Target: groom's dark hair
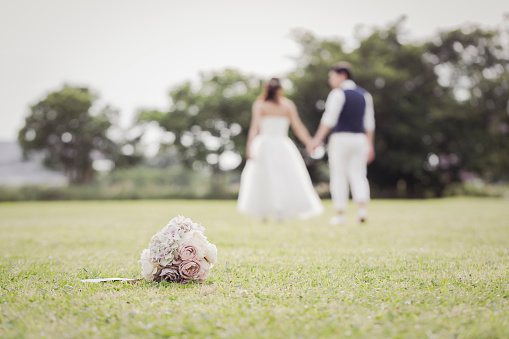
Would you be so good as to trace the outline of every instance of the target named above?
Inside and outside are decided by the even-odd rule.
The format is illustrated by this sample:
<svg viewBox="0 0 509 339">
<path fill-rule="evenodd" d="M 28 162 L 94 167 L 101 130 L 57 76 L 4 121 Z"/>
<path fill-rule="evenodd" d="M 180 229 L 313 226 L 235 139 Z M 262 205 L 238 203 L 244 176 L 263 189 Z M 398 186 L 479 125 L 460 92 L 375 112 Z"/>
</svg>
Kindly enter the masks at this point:
<svg viewBox="0 0 509 339">
<path fill-rule="evenodd" d="M 353 79 L 352 68 L 350 63 L 342 61 L 334 65 L 331 69 L 332 70 L 340 74 L 342 73 L 346 75 L 348 79 Z"/>
</svg>

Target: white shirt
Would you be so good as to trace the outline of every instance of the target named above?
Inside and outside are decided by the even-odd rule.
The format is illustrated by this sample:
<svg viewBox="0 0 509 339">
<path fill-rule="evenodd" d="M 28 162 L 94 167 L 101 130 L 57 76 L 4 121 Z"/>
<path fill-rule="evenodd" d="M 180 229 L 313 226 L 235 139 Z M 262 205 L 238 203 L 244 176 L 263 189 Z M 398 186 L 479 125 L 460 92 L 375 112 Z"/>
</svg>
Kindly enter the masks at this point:
<svg viewBox="0 0 509 339">
<path fill-rule="evenodd" d="M 357 84 L 352 80 L 348 79 L 343 81 L 340 88 L 332 89 L 327 98 L 325 106 L 325 111 L 322 116 L 321 123 L 331 128 L 335 127 L 338 121 L 341 112 L 345 103 L 345 97 L 344 90 L 355 89 Z M 374 109 L 372 96 L 367 92 L 365 92 L 364 96 L 366 104 L 363 123 L 365 131 L 374 131 L 375 127 Z"/>
</svg>

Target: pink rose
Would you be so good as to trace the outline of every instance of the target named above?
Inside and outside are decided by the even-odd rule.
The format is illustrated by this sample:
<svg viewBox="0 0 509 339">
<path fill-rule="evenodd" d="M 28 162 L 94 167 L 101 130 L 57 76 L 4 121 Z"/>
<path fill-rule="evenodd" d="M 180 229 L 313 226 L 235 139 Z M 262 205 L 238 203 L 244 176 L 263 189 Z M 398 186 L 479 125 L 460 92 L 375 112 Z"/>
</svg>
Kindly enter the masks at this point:
<svg viewBox="0 0 509 339">
<path fill-rule="evenodd" d="M 184 251 L 184 256 L 181 255 L 182 260 L 192 260 L 190 259 L 202 260 L 205 256 L 208 244 L 209 244 L 205 236 L 201 232 L 197 231 L 192 232 L 187 234 L 183 239 L 180 245 L 179 252 L 181 249 L 183 253 Z M 190 247 L 187 246 L 192 246 L 192 250 Z"/>
<path fill-rule="evenodd" d="M 179 271 L 183 279 L 188 281 L 192 279 L 194 280 L 203 282 L 210 273 L 210 264 L 205 260 L 184 260 L 179 266 Z"/>
<path fill-rule="evenodd" d="M 184 244 L 180 247 L 179 252 L 180 259 L 184 261 L 189 260 L 195 259 L 197 255 L 198 251 L 194 244 L 186 243 L 188 244 Z"/>
</svg>

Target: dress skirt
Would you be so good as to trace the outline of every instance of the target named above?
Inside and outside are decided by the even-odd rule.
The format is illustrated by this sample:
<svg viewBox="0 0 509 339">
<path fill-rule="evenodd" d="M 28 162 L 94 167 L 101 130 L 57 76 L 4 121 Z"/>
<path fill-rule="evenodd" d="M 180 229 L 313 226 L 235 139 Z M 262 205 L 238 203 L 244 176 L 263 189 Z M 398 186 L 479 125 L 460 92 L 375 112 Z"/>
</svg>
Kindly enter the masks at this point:
<svg viewBox="0 0 509 339">
<path fill-rule="evenodd" d="M 293 218 L 304 219 L 319 215 L 323 212 L 323 206 L 314 188 L 302 157 L 294 143 L 285 135 L 268 135 L 260 134 L 254 138 L 251 147 L 251 154 L 242 173 L 237 207 L 239 212 L 263 218 L 274 218 L 278 220 Z"/>
</svg>

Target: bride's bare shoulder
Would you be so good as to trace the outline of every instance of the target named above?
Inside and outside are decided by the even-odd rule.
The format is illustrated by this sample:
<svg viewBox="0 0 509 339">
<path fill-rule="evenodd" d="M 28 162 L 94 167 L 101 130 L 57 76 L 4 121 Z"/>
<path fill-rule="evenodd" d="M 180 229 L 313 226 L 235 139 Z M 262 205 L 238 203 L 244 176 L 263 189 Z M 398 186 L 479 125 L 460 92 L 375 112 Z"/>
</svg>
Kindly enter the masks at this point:
<svg viewBox="0 0 509 339">
<path fill-rule="evenodd" d="M 292 109 L 296 106 L 295 105 L 293 101 L 285 97 L 283 97 L 280 99 L 280 103 L 286 107 Z"/>
<path fill-rule="evenodd" d="M 254 109 L 255 107 L 258 108 L 262 106 L 263 106 L 264 102 L 262 99 L 258 99 L 254 101 L 252 106 L 253 106 Z"/>
</svg>

